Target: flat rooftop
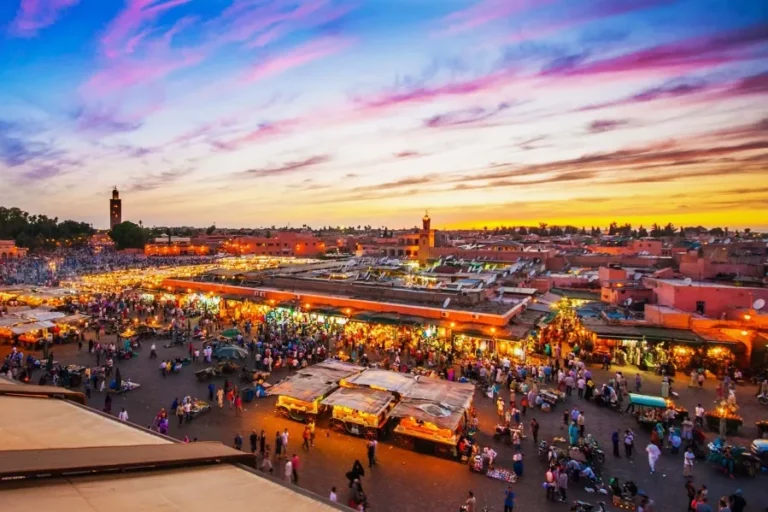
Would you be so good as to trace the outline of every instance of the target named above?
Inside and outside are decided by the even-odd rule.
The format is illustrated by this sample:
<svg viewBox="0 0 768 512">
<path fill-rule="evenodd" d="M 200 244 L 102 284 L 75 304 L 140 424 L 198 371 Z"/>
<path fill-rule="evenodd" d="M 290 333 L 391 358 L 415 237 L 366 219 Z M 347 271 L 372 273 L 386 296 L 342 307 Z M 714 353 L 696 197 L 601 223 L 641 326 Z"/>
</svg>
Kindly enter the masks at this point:
<svg viewBox="0 0 768 512">
<path fill-rule="evenodd" d="M 4 510 L 20 510 L 28 508 L 31 502 L 39 510 L 87 511 L 92 512 L 153 512 L 158 510 L 204 512 L 215 510 L 263 510 L 292 512 L 333 511 L 342 509 L 308 493 L 288 487 L 236 465 L 226 463 L 222 464 L 176 469 L 138 470 L 127 473 L 110 472 L 96 475 L 12 480 L 0 483 Z M 0 451 L 66 449 L 125 446 L 179 445 L 168 439 L 154 434 L 140 427 L 106 416 L 74 403 L 52 398 L 0 395 Z M 0 379 L 0 383 L 7 384 L 8 380 Z"/>
</svg>

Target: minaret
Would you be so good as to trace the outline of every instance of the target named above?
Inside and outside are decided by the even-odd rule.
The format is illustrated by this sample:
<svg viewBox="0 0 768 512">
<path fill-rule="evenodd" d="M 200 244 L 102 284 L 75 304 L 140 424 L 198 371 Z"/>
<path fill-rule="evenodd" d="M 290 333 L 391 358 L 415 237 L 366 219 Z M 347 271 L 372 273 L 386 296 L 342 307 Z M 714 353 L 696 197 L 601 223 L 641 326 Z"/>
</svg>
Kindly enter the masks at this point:
<svg viewBox="0 0 768 512">
<path fill-rule="evenodd" d="M 110 201 L 110 229 L 113 229 L 114 227 L 122 222 L 122 213 L 121 200 L 119 196 L 119 192 L 115 186 L 112 192 L 112 197 Z"/>
<path fill-rule="evenodd" d="M 427 211 L 422 219 L 423 227 L 419 234 L 418 259 L 421 264 L 427 263 L 430 258 L 430 249 L 435 247 L 435 232 L 431 228 L 431 220 Z"/>
</svg>

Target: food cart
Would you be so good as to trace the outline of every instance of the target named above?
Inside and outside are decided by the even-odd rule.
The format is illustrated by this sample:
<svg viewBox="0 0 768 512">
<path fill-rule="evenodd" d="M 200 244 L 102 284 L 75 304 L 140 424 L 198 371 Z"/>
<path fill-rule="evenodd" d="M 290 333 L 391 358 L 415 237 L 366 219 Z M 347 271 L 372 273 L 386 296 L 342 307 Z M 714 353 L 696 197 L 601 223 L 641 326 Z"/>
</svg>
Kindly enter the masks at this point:
<svg viewBox="0 0 768 512">
<path fill-rule="evenodd" d="M 459 456 L 457 446 L 461 437 L 467 432 L 468 414 L 474 394 L 474 385 L 467 383 L 457 383 L 445 380 L 423 378 L 415 381 L 413 386 L 407 390 L 402 399 L 391 411 L 390 416 L 397 424 L 393 430 L 396 442 L 405 447 L 423 453 L 427 453 L 458 460 Z"/>
<path fill-rule="evenodd" d="M 639 424 L 650 428 L 659 423 L 666 423 L 663 414 L 666 410 L 671 408 L 675 410 L 676 414 L 676 421 L 682 421 L 688 417 L 688 411 L 683 407 L 676 407 L 673 401 L 661 397 L 629 393 L 630 401 Z"/>
<path fill-rule="evenodd" d="M 202 400 L 193 397 L 191 405 L 190 415 L 193 419 L 199 416 L 212 410 L 211 404 Z"/>
<path fill-rule="evenodd" d="M 705 412 L 705 424 L 710 431 L 720 432 L 720 422 L 721 418 L 725 418 L 726 435 L 736 435 L 743 422 L 743 418 L 725 406 L 721 406 L 716 409 L 711 411 Z"/>
<path fill-rule="evenodd" d="M 332 392 L 339 387 L 339 381 L 352 376 L 364 370 L 362 367 L 329 359 L 320 363 L 300 370 L 294 375 L 276 384 L 269 389 L 269 394 L 279 396 L 276 406 L 278 414 L 296 421 L 306 422 L 317 417 L 321 410 L 320 402 Z"/>
<path fill-rule="evenodd" d="M 330 423 L 332 429 L 358 436 L 363 436 L 370 439 L 383 438 L 387 434 L 386 427 L 388 423 L 389 413 L 394 405 L 395 397 L 389 392 L 366 388 L 349 388 L 341 387 L 322 401 L 321 405 L 332 407 L 332 415 Z"/>
</svg>

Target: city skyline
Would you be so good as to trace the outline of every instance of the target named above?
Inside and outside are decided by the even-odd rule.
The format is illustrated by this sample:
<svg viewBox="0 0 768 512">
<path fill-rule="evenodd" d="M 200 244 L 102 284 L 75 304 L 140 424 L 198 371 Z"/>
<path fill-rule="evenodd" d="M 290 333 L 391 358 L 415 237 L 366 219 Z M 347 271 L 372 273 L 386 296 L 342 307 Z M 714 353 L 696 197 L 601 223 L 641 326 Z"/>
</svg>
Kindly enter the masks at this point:
<svg viewBox="0 0 768 512">
<path fill-rule="evenodd" d="M 605 226 L 612 221 L 648 227 L 654 223 L 768 229 L 768 12 L 760 1 L 630 0 L 620 1 L 500 0 L 423 2 L 299 0 L 127 0 L 100 2 L 89 0 L 12 0 L 0 7 L 0 205 L 108 226 L 107 204 L 113 185 L 121 191 L 123 219 L 153 225 L 248 227 L 276 225 L 413 226 L 428 208 L 437 229 L 531 225 Z"/>
</svg>

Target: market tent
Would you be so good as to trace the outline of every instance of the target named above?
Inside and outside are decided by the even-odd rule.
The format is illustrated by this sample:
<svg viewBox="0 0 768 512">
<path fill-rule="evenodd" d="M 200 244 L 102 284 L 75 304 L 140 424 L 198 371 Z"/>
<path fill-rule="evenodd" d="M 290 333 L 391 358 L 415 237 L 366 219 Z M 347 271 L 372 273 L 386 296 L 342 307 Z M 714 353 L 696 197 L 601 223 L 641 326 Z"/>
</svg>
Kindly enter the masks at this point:
<svg viewBox="0 0 768 512">
<path fill-rule="evenodd" d="M 437 425 L 439 427 L 455 430 L 471 405 L 475 389 L 474 385 L 467 383 L 459 383 L 438 379 L 420 377 L 414 380 L 414 384 L 403 393 L 403 400 L 391 411 L 391 416 L 403 418 L 408 417 Z"/>
<path fill-rule="evenodd" d="M 240 347 L 232 345 L 226 345 L 224 346 L 218 347 L 214 353 L 214 357 L 218 359 L 247 359 L 248 355 L 248 351 Z"/>
<path fill-rule="evenodd" d="M 414 376 L 410 374 L 377 369 L 367 369 L 359 374 L 344 380 L 343 384 L 357 386 L 369 387 L 375 389 L 388 391 L 403 394 L 414 385 L 415 381 Z"/>
<path fill-rule="evenodd" d="M 630 393 L 629 395 L 631 404 L 647 407 L 663 408 L 667 408 L 667 403 L 665 399 L 661 397 L 646 395 Z"/>
<path fill-rule="evenodd" d="M 65 313 L 42 310 L 38 308 L 38 309 L 29 310 L 24 312 L 23 316 L 32 320 L 39 321 L 47 321 L 61 318 L 66 316 Z"/>
<path fill-rule="evenodd" d="M 229 329 L 222 331 L 220 334 L 222 337 L 230 339 L 235 338 L 240 334 L 239 330 L 235 329 Z"/>
<path fill-rule="evenodd" d="M 644 336 L 633 326 L 618 326 L 598 324 L 592 324 L 584 322 L 585 327 L 595 333 L 598 337 L 603 339 L 624 340 L 641 340 Z"/>
<path fill-rule="evenodd" d="M 35 322 L 16 326 L 11 328 L 12 334 L 19 335 L 40 330 L 46 328 L 40 323 Z"/>
<path fill-rule="evenodd" d="M 330 359 L 298 371 L 296 374 L 272 386 L 269 390 L 269 395 L 281 395 L 307 402 L 311 402 L 326 395 L 338 387 L 340 381 L 345 378 L 350 377 L 364 370 L 362 367 Z"/>
<path fill-rule="evenodd" d="M 319 315 L 328 316 L 345 316 L 342 310 L 334 307 L 328 306 L 319 306 L 317 307 L 312 307 L 310 310 L 311 313 L 315 313 Z"/>
<path fill-rule="evenodd" d="M 87 315 L 79 314 L 73 314 L 56 319 L 54 323 L 61 324 L 72 324 L 77 323 L 86 319 L 89 318 Z"/>
<path fill-rule="evenodd" d="M 331 394 L 320 403 L 324 405 L 346 407 L 364 413 L 377 415 L 389 405 L 394 400 L 394 396 L 390 393 L 374 389 L 364 388 L 340 388 Z"/>
<path fill-rule="evenodd" d="M 415 420 L 434 424 L 439 427 L 453 431 L 459 426 L 464 416 L 464 409 L 454 407 L 428 400 L 422 400 L 405 398 L 395 406 L 390 413 L 390 417 L 399 418 L 411 418 Z"/>
<path fill-rule="evenodd" d="M 600 295 L 599 291 L 595 292 L 586 290 L 564 289 L 556 288 L 552 288 L 550 293 L 566 298 L 570 299 L 583 300 L 592 300 L 598 302 L 600 301 Z"/>
<path fill-rule="evenodd" d="M 377 313 L 371 316 L 370 321 L 376 323 L 395 325 L 400 324 L 400 315 L 397 313 Z"/>
</svg>

